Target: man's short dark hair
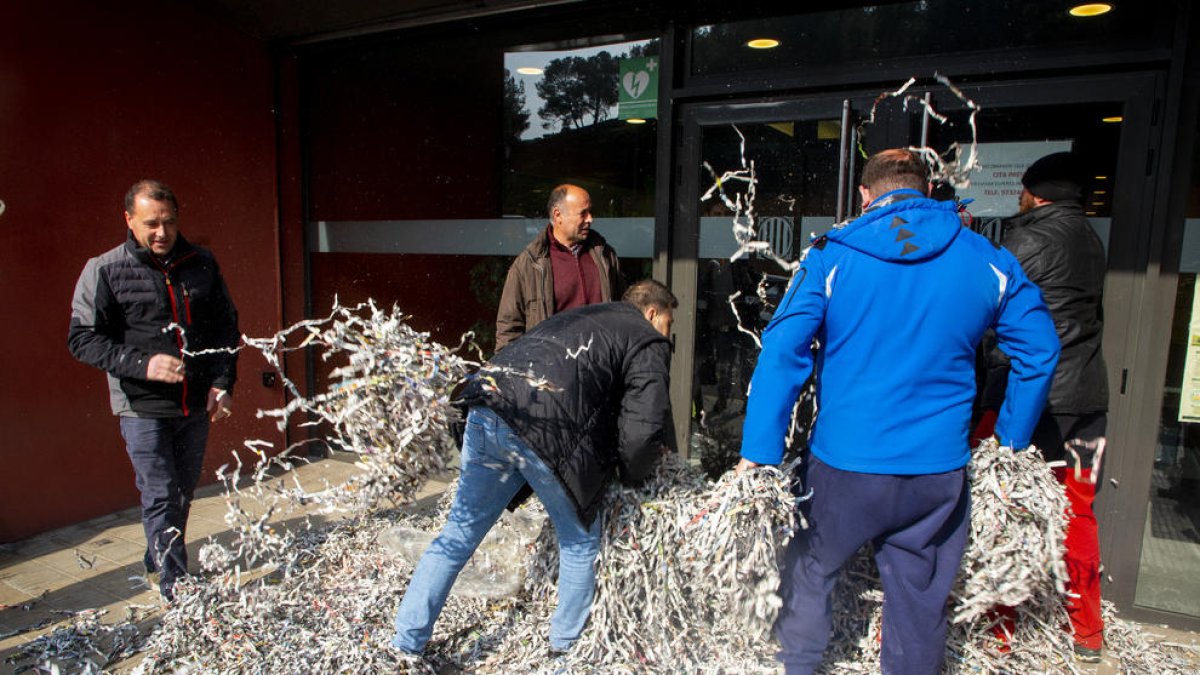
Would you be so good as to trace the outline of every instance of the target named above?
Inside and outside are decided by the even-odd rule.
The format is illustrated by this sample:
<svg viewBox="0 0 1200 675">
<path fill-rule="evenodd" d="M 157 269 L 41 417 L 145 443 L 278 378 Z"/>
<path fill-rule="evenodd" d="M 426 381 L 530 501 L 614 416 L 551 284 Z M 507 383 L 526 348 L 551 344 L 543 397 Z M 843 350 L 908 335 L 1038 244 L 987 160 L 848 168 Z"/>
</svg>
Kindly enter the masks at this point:
<svg viewBox="0 0 1200 675">
<path fill-rule="evenodd" d="M 678 306 L 678 300 L 665 285 L 653 279 L 644 279 L 633 284 L 627 288 L 622 297 L 622 301 L 632 304 L 643 312 L 652 306 L 660 310 L 672 310 Z"/>
<path fill-rule="evenodd" d="M 136 197 L 144 195 L 151 200 L 169 202 L 174 210 L 178 215 L 178 203 L 175 195 L 169 187 L 160 181 L 151 179 L 143 179 L 134 184 L 125 195 L 124 202 L 125 211 L 130 214 L 134 213 Z"/>
<path fill-rule="evenodd" d="M 560 206 L 567 196 L 572 185 L 566 184 L 562 184 L 554 188 L 550 194 L 547 203 L 547 214 L 548 218 L 552 219 L 554 209 Z"/>
<path fill-rule="evenodd" d="M 879 152 L 870 158 L 864 168 L 861 182 L 871 193 L 874 198 L 894 190 L 903 189 L 915 189 L 924 194 L 928 193 L 929 185 L 928 170 L 925 163 L 917 154 L 905 149 L 890 149 Z"/>
</svg>

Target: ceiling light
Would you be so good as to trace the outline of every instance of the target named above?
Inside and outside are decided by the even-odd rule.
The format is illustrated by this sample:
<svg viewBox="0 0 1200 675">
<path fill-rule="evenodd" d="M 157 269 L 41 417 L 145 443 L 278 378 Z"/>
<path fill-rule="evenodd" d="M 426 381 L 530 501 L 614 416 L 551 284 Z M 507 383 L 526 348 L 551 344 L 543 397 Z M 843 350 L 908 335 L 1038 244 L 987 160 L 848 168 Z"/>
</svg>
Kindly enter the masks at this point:
<svg viewBox="0 0 1200 675">
<path fill-rule="evenodd" d="M 1104 206 L 1104 202 L 1100 201 L 1096 201 L 1098 202 L 1092 202 L 1091 205 L 1094 206 Z"/>
<path fill-rule="evenodd" d="M 1110 12 L 1113 8 L 1113 4 L 1109 3 L 1088 3 L 1075 6 L 1069 9 L 1069 13 L 1073 16 L 1078 17 L 1092 17 L 1102 15 Z"/>
<path fill-rule="evenodd" d="M 1107 180 L 1108 178 L 1107 176 L 1103 175 L 1098 175 L 1093 178 L 1096 180 Z"/>
<path fill-rule="evenodd" d="M 746 43 L 748 47 L 755 49 L 769 49 L 777 47 L 780 45 L 780 41 L 772 38 L 757 38 L 750 40 Z"/>
<path fill-rule="evenodd" d="M 633 124 L 637 125 L 644 124 L 648 121 L 642 118 L 629 118 L 625 120 L 628 124 Z"/>
<path fill-rule="evenodd" d="M 1106 194 L 1106 191 L 1102 190 L 1097 190 L 1093 191 L 1093 194 L 1097 195 L 1101 195 Z"/>
<path fill-rule="evenodd" d="M 1118 115 L 1119 116 L 1111 116 L 1102 118 L 1102 122 L 1109 123 L 1119 123 L 1123 121 L 1123 117 Z"/>
<path fill-rule="evenodd" d="M 542 68 L 532 67 L 521 67 L 517 69 L 517 73 L 524 75 L 540 75 L 544 72 Z"/>
<path fill-rule="evenodd" d="M 1092 216 L 1096 216 L 1097 214 L 1097 212 L 1093 211 L 1089 211 L 1085 213 L 1087 214 L 1085 215 Z"/>
</svg>

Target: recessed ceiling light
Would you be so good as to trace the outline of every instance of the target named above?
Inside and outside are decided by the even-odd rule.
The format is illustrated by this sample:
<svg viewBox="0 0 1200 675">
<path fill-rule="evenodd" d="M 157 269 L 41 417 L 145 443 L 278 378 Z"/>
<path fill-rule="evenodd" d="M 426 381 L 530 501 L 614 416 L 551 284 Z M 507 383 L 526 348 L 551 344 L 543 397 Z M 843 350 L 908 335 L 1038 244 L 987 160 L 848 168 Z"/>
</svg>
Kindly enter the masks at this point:
<svg viewBox="0 0 1200 675">
<path fill-rule="evenodd" d="M 644 124 L 648 121 L 642 118 L 629 118 L 625 120 L 628 124 L 633 124 L 637 125 Z"/>
<path fill-rule="evenodd" d="M 1104 202 L 1100 201 L 1096 201 L 1098 202 L 1092 202 L 1091 205 L 1094 206 L 1103 206 L 1104 204 Z"/>
<path fill-rule="evenodd" d="M 1096 216 L 1097 214 L 1097 212 L 1093 211 L 1089 211 L 1085 213 L 1087 214 L 1085 215 L 1092 216 Z"/>
<path fill-rule="evenodd" d="M 780 41 L 772 38 L 758 38 L 750 40 L 746 43 L 748 47 L 755 49 L 769 49 L 777 47 L 780 45 Z"/>
<path fill-rule="evenodd" d="M 1069 13 L 1073 16 L 1078 17 L 1092 17 L 1102 15 L 1110 12 L 1113 8 L 1113 4 L 1109 3 L 1088 3 L 1075 6 L 1069 9 Z"/>
<path fill-rule="evenodd" d="M 544 72 L 542 68 L 532 67 L 521 67 L 517 69 L 517 73 L 524 75 L 540 75 Z"/>
<path fill-rule="evenodd" d="M 1093 194 L 1097 195 L 1101 195 L 1106 194 L 1106 191 L 1102 190 L 1097 190 L 1093 191 Z"/>
<path fill-rule="evenodd" d="M 1098 175 L 1093 178 L 1096 180 L 1107 180 L 1108 178 L 1107 176 L 1103 175 Z"/>
<path fill-rule="evenodd" d="M 1107 123 L 1119 123 L 1123 121 L 1123 116 L 1111 116 L 1102 118 L 1102 122 Z"/>
</svg>

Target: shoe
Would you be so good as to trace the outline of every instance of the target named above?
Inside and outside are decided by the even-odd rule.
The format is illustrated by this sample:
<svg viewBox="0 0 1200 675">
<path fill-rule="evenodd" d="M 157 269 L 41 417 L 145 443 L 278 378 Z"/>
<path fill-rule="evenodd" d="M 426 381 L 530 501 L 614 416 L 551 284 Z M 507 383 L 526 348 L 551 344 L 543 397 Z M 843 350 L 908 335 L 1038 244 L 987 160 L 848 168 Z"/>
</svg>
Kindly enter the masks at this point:
<svg viewBox="0 0 1200 675">
<path fill-rule="evenodd" d="M 144 584 L 150 590 L 159 590 L 161 575 L 159 571 L 146 570 L 141 576 L 131 576 L 128 578 L 132 581 L 139 581 Z"/>
<path fill-rule="evenodd" d="M 568 665 L 568 659 L 569 649 L 565 650 L 560 650 L 550 646 L 547 651 L 547 662 L 545 665 L 548 671 L 551 675 L 564 675 L 569 672 Z"/>
<path fill-rule="evenodd" d="M 1074 652 L 1075 660 L 1084 663 L 1100 663 L 1102 650 L 1099 648 L 1089 648 L 1079 644 L 1074 644 Z"/>
</svg>

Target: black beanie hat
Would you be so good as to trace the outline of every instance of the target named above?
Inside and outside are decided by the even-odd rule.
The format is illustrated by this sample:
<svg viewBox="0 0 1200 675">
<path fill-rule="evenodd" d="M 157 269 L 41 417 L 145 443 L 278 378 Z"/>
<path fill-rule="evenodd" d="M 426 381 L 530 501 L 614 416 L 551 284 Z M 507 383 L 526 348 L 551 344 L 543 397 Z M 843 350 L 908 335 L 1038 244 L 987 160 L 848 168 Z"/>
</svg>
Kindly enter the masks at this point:
<svg viewBox="0 0 1200 675">
<path fill-rule="evenodd" d="M 1033 163 L 1027 170 L 1022 178 L 1022 183 L 1026 190 L 1035 196 L 1051 202 L 1071 200 L 1082 201 L 1084 176 L 1082 165 L 1077 156 L 1069 152 L 1061 152 L 1044 156 Z"/>
</svg>

